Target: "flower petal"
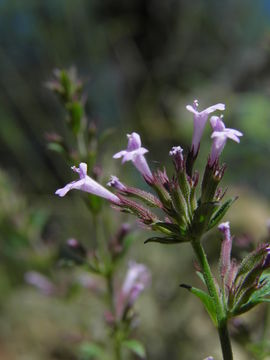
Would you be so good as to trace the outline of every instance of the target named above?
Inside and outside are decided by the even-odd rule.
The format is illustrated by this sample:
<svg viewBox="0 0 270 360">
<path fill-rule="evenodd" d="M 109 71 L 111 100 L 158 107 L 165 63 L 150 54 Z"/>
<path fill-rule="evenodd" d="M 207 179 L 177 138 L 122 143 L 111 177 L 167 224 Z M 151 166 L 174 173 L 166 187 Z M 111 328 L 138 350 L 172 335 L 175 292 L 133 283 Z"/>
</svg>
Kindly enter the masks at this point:
<svg viewBox="0 0 270 360">
<path fill-rule="evenodd" d="M 117 159 L 122 157 L 128 152 L 125 150 L 121 150 L 123 151 L 118 152 L 112 156 L 114 157 L 112 158 Z"/>
<path fill-rule="evenodd" d="M 69 183 L 64 187 L 57 190 L 56 190 L 55 194 L 61 197 L 64 197 L 70 190 L 75 189 L 81 189 L 84 183 L 84 181 L 85 180 L 81 179 L 80 180 Z"/>
<path fill-rule="evenodd" d="M 188 106 L 187 104 L 186 109 L 194 114 L 198 114 L 198 111 L 196 109 L 195 110 L 193 106 L 189 105 Z"/>
<path fill-rule="evenodd" d="M 127 134 L 128 140 L 127 152 L 128 151 L 132 151 L 140 148 L 141 146 L 141 139 L 139 134 L 135 132 L 131 133 L 133 134 Z"/>
<path fill-rule="evenodd" d="M 217 103 L 219 104 L 216 104 L 207 108 L 204 110 L 202 111 L 205 113 L 209 114 L 217 110 L 223 111 L 224 109 L 225 111 L 225 104 L 221 103 Z"/>
</svg>

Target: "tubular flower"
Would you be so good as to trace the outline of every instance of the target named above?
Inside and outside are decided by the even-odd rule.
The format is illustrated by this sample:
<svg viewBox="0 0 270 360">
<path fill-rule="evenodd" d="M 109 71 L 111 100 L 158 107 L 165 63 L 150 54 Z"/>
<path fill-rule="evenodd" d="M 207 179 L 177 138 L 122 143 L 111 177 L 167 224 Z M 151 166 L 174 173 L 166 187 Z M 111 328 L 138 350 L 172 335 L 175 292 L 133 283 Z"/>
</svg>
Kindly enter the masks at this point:
<svg viewBox="0 0 270 360">
<path fill-rule="evenodd" d="M 45 276 L 38 272 L 34 271 L 30 271 L 25 273 L 24 278 L 27 283 L 37 288 L 42 294 L 47 295 L 52 295 L 56 292 L 56 288 L 52 282 Z"/>
<path fill-rule="evenodd" d="M 192 150 L 194 155 L 196 155 L 199 149 L 200 142 L 203 132 L 205 126 L 208 119 L 208 115 L 213 112 L 217 110 L 221 111 L 225 110 L 225 105 L 221 103 L 219 103 L 207 108 L 199 113 L 198 108 L 199 104 L 198 100 L 194 100 L 193 105 L 188 105 L 187 104 L 186 109 L 194 114 L 194 128 L 192 142 Z"/>
<path fill-rule="evenodd" d="M 128 161 L 132 161 L 134 165 L 137 169 L 146 179 L 151 180 L 153 179 L 152 173 L 144 156 L 144 154 L 148 152 L 149 151 L 145 148 L 141 146 L 141 140 L 140 135 L 135 132 L 131 133 L 133 134 L 127 134 L 128 140 L 127 150 L 123 150 L 117 153 L 112 157 L 115 159 L 122 158 L 122 163 L 124 163 Z"/>
<path fill-rule="evenodd" d="M 210 155 L 209 166 L 213 166 L 215 162 L 219 159 L 221 153 L 225 146 L 226 142 L 228 138 L 235 141 L 235 142 L 239 143 L 240 141 L 239 137 L 243 136 L 243 135 L 240 131 L 228 128 L 225 127 L 225 125 L 221 119 L 221 117 L 213 116 L 212 116 L 210 120 L 211 125 L 213 130 L 211 137 L 213 140 L 213 142 Z"/>
<path fill-rule="evenodd" d="M 79 180 L 69 183 L 64 187 L 56 191 L 55 194 L 61 197 L 65 196 L 70 190 L 75 189 L 84 191 L 98 196 L 104 198 L 109 201 L 120 205 L 120 199 L 115 195 L 97 182 L 87 175 L 87 163 L 80 163 L 79 168 L 76 168 L 74 165 L 72 168 L 73 171 L 78 173 L 80 178 Z"/>
<path fill-rule="evenodd" d="M 107 186 L 113 187 L 114 188 L 120 191 L 126 191 L 127 189 L 127 188 L 124 184 L 120 182 L 119 178 L 113 175 L 111 175 L 110 180 L 107 184 Z"/>
<path fill-rule="evenodd" d="M 125 314 L 126 310 L 133 306 L 134 303 L 142 291 L 150 284 L 151 278 L 150 272 L 146 266 L 142 264 L 139 264 L 133 261 L 129 262 L 129 268 L 127 273 L 123 284 L 116 301 L 116 309 L 117 317 L 120 318 Z"/>
</svg>

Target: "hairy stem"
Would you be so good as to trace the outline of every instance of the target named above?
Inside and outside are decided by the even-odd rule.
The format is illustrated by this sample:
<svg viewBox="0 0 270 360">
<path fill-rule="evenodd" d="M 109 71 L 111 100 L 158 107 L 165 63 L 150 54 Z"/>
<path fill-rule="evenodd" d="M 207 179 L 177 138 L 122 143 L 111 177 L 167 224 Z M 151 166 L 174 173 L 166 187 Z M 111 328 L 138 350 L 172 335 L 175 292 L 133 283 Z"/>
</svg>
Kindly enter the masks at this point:
<svg viewBox="0 0 270 360">
<path fill-rule="evenodd" d="M 221 345 L 223 357 L 224 360 L 233 360 L 233 356 L 232 351 L 230 340 L 227 327 L 227 321 L 226 316 L 221 299 L 220 299 L 217 287 L 216 287 L 209 263 L 207 257 L 203 248 L 199 240 L 196 239 L 191 241 L 192 246 L 200 265 L 201 266 L 204 278 L 209 294 L 212 298 L 215 304 L 219 337 Z"/>
</svg>

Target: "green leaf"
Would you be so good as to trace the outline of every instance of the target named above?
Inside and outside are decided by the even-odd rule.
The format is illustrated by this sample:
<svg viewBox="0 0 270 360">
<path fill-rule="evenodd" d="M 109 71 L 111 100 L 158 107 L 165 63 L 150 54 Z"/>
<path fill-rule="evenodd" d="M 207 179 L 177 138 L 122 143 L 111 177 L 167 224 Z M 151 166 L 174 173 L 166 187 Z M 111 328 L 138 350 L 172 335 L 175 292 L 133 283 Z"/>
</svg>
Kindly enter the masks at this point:
<svg viewBox="0 0 270 360">
<path fill-rule="evenodd" d="M 259 289 L 254 291 L 250 297 L 247 303 L 244 304 L 239 307 L 235 308 L 233 312 L 233 316 L 236 316 L 244 313 L 250 310 L 259 304 L 265 302 L 265 303 L 269 303 L 270 302 L 270 298 L 266 296 L 270 296 L 270 274 L 263 274 L 260 278 L 260 282 L 264 281 L 265 285 Z"/>
<path fill-rule="evenodd" d="M 151 227 L 154 231 L 158 231 L 163 233 L 164 234 L 168 236 L 166 237 L 172 237 L 176 238 L 180 242 L 186 242 L 190 240 L 185 236 L 185 230 L 184 230 L 176 224 L 167 223 L 165 222 L 158 221 L 151 225 Z"/>
<path fill-rule="evenodd" d="M 259 266 L 265 255 L 265 246 L 260 246 L 254 251 L 248 254 L 242 261 L 238 269 L 237 274 L 235 280 L 236 282 L 242 275 L 247 274 L 251 273 L 249 272 L 253 272 L 257 269 L 259 270 L 262 268 Z"/>
<path fill-rule="evenodd" d="M 218 204 L 217 202 L 209 202 L 207 203 L 201 203 L 197 208 L 195 211 L 191 226 L 192 231 L 196 234 L 201 234 L 207 231 L 207 227 L 209 223 L 209 220 L 216 208 Z"/>
<path fill-rule="evenodd" d="M 165 244 L 169 245 L 174 244 L 180 243 L 181 241 L 175 237 L 166 236 L 168 237 L 153 237 L 149 238 L 143 242 L 146 244 L 150 242 L 153 242 Z"/>
<path fill-rule="evenodd" d="M 145 358 L 146 356 L 146 352 L 144 346 L 137 340 L 131 339 L 133 340 L 127 340 L 122 343 L 123 347 L 125 347 L 134 353 L 138 356 L 142 358 Z"/>
<path fill-rule="evenodd" d="M 208 230 L 209 230 L 215 226 L 218 222 L 220 222 L 233 203 L 237 200 L 238 197 L 235 197 L 228 199 L 225 203 L 220 206 L 220 207 L 215 213 L 211 219 L 208 226 Z"/>
<path fill-rule="evenodd" d="M 206 284 L 206 283 L 203 275 L 200 271 L 196 271 L 197 276 L 199 277 L 204 284 L 205 286 Z"/>
<path fill-rule="evenodd" d="M 216 307 L 214 302 L 212 298 L 206 293 L 202 290 L 188 285 L 182 284 L 180 286 L 187 289 L 189 291 L 199 298 L 203 304 L 205 308 L 212 320 L 216 327 L 217 323 L 216 312 Z"/>
<path fill-rule="evenodd" d="M 80 356 L 80 360 L 92 360 L 97 359 L 108 360 L 108 358 L 104 350 L 100 345 L 93 343 L 84 342 L 80 345 L 79 350 Z"/>
<path fill-rule="evenodd" d="M 265 297 L 270 296 L 270 274 L 264 275 L 266 274 L 263 274 L 260 279 L 260 283 L 264 281 L 265 285 L 259 289 L 254 292 L 251 297 L 251 300 L 252 302 L 261 301 L 259 302 L 267 300 L 266 302 L 269 302 L 269 299 L 264 299 Z"/>
<path fill-rule="evenodd" d="M 259 301 L 261 303 L 266 302 L 264 303 L 269 303 L 270 302 L 270 298 L 260 298 Z"/>
<path fill-rule="evenodd" d="M 61 84 L 63 88 L 64 96 L 65 94 L 65 99 L 67 100 L 69 99 L 71 95 L 71 91 L 72 85 L 68 74 L 65 70 L 61 70 L 60 73 L 60 77 L 59 79 Z"/>
<path fill-rule="evenodd" d="M 52 142 L 50 143 L 48 143 L 47 148 L 52 151 L 62 154 L 64 151 L 65 153 L 65 151 L 62 145 L 58 143 Z"/>
</svg>

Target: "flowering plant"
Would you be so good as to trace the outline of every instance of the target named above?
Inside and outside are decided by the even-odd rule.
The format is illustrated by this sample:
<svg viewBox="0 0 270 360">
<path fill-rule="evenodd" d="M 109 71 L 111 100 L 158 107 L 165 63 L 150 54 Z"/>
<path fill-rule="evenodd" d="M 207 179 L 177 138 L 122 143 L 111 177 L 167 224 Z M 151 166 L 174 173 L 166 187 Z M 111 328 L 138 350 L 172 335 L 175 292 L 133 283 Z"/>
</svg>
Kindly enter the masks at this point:
<svg viewBox="0 0 270 360">
<path fill-rule="evenodd" d="M 80 266 L 80 270 L 72 276 L 63 284 L 56 281 L 34 270 L 25 273 L 25 281 L 29 284 L 36 287 L 42 294 L 49 296 L 68 297 L 74 287 L 80 287 L 91 291 L 105 304 L 104 323 L 107 328 L 108 337 L 87 339 L 81 338 L 78 353 L 79 358 L 90 358 L 97 357 L 104 360 L 113 359 L 117 360 L 122 359 L 124 353 L 129 357 L 133 354 L 145 359 L 146 352 L 141 342 L 136 338 L 135 329 L 138 322 L 135 307 L 135 303 L 139 296 L 149 285 L 151 281 L 150 270 L 144 265 L 130 260 L 122 285 L 119 279 L 119 270 L 123 265 L 131 240 L 130 235 L 131 229 L 128 224 L 119 224 L 117 233 L 108 236 L 104 244 L 103 229 L 107 235 L 111 233 L 111 229 L 105 227 L 108 225 L 101 212 L 101 203 L 100 198 L 104 198 L 116 206 L 121 204 L 119 197 L 98 183 L 101 167 L 97 165 L 97 148 L 102 147 L 102 141 L 98 135 L 95 123 L 86 117 L 85 98 L 83 91 L 83 83 L 78 79 L 75 69 L 67 70 L 55 70 L 53 79 L 46 84 L 59 98 L 66 111 L 68 139 L 56 133 L 47 133 L 48 148 L 62 155 L 68 164 L 79 163 L 79 167 L 72 166 L 72 170 L 79 175 L 79 179 L 56 191 L 57 196 L 63 197 L 72 189 L 81 190 L 91 195 L 86 202 L 91 213 L 96 232 L 95 237 L 96 247 L 90 251 L 76 239 L 72 238 L 68 239 L 60 250 L 59 265 Z M 91 175 L 87 175 L 87 170 Z"/>
<path fill-rule="evenodd" d="M 128 135 L 128 144 L 126 149 L 116 153 L 113 158 L 122 158 L 122 164 L 130 160 L 142 176 L 152 191 L 149 192 L 123 184 L 116 176 L 111 176 L 108 186 L 115 190 L 114 193 L 94 181 L 86 175 L 86 163 L 81 163 L 78 168 L 72 168 L 80 174 L 80 179 L 68 184 L 64 188 L 57 190 L 56 194 L 62 196 L 72 189 L 79 189 L 107 199 L 115 209 L 135 215 L 145 226 L 158 234 L 147 239 L 144 243 L 155 242 L 166 244 L 176 244 L 186 242 L 190 243 L 197 258 L 200 276 L 207 288 L 208 292 L 202 290 L 186 284 L 181 285 L 199 298 L 205 307 L 218 331 L 222 350 L 223 358 L 227 360 L 233 359 L 233 355 L 227 326 L 228 320 L 249 310 L 260 303 L 269 301 L 270 289 L 270 277 L 264 271 L 270 267 L 270 244 L 263 244 L 244 258 L 239 265 L 231 256 L 232 239 L 228 221 L 217 226 L 223 235 L 220 258 L 219 279 L 214 278 L 205 252 L 201 240 L 208 231 L 218 225 L 237 197 L 232 198 L 222 202 L 225 193 L 219 186 L 226 168 L 225 164 L 220 164 L 220 157 L 228 138 L 238 143 L 243 134 L 237 130 L 226 128 L 222 115 L 210 117 L 210 122 L 213 132 L 211 136 L 213 143 L 205 168 L 201 183 L 198 171 L 193 170 L 199 152 L 202 135 L 210 114 L 216 111 L 225 111 L 225 105 L 220 103 L 198 112 L 198 100 L 194 100 L 193 106 L 188 105 L 187 110 L 193 113 L 194 121 L 194 130 L 191 148 L 186 154 L 180 146 L 173 147 L 169 153 L 173 160 L 175 171 L 170 179 L 165 168 L 151 171 L 145 156 L 148 150 L 142 146 L 140 135 L 134 132 Z"/>
</svg>

